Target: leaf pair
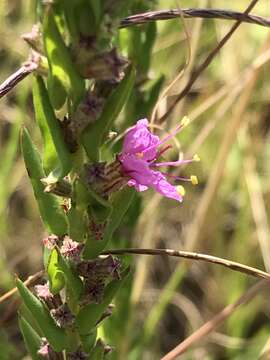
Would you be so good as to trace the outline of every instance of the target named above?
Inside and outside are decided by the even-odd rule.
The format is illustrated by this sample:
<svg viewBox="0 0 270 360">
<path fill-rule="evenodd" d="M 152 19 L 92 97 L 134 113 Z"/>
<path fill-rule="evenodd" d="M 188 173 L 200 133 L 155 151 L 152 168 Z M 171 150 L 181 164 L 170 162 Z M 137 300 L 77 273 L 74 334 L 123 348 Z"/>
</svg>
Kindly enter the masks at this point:
<svg viewBox="0 0 270 360">
<path fill-rule="evenodd" d="M 63 350 L 68 347 L 67 338 L 65 330 L 58 327 L 50 315 L 49 311 L 41 301 L 34 295 L 31 292 L 24 284 L 21 280 L 17 278 L 16 281 L 16 285 L 23 301 L 25 305 L 35 319 L 37 321 L 42 332 L 54 350 L 58 352 Z M 32 331 L 34 344 L 32 345 L 34 350 L 38 344 L 38 337 L 34 333 L 29 327 L 26 322 L 26 320 L 21 320 L 21 323 L 25 331 L 25 337 L 29 337 Z"/>
</svg>

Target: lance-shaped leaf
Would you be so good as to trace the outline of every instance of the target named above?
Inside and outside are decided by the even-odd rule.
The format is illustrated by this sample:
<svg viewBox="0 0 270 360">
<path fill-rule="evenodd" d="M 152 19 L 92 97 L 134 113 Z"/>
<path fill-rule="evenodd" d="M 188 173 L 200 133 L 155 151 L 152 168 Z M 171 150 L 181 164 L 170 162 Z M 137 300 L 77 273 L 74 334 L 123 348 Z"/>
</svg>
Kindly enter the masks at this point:
<svg viewBox="0 0 270 360">
<path fill-rule="evenodd" d="M 95 32 L 97 28 L 96 19 L 91 7 L 88 1 L 84 1 L 76 7 L 76 13 L 77 25 L 80 32 L 83 36 L 91 36 L 95 35 Z M 97 0 L 94 1 L 97 2 Z"/>
<path fill-rule="evenodd" d="M 102 14 L 101 4 L 101 0 L 88 0 L 89 3 L 95 18 L 96 30 L 100 22 Z"/>
<path fill-rule="evenodd" d="M 100 116 L 94 124 L 89 125 L 83 133 L 81 141 L 85 149 L 88 156 L 91 160 L 95 161 L 99 160 L 99 149 L 102 143 L 107 132 L 109 131 L 124 105 L 128 99 L 132 88 L 134 84 L 135 80 L 135 72 L 134 68 L 130 67 L 127 72 L 123 79 L 117 87 L 112 93 L 109 97 L 105 104 L 102 112 Z"/>
<path fill-rule="evenodd" d="M 135 193 L 131 187 L 126 187 L 113 195 L 111 203 L 112 205 L 112 211 L 109 217 L 108 217 L 105 229 L 104 228 L 103 240 L 99 241 L 91 237 L 91 235 L 87 238 L 83 255 L 87 259 L 91 259 L 96 257 L 106 246 L 110 240 L 114 232 L 120 224 L 123 217 L 130 205 Z"/>
<path fill-rule="evenodd" d="M 69 291 L 70 299 L 75 309 L 77 306 L 77 302 L 82 292 L 83 286 L 81 279 L 74 273 L 70 265 L 62 256 L 55 247 L 51 252 L 48 262 L 47 269 L 49 280 L 50 290 L 53 294 L 57 294 L 66 284 Z"/>
<path fill-rule="evenodd" d="M 42 358 L 37 353 L 40 347 L 42 342 L 41 338 L 24 317 L 19 314 L 19 319 L 18 319 L 21 332 L 23 336 L 24 342 L 27 350 L 29 354 L 33 360 L 41 360 Z"/>
<path fill-rule="evenodd" d="M 82 308 L 78 314 L 76 321 L 78 328 L 79 333 L 83 335 L 89 334 L 95 326 L 98 321 L 113 299 L 113 298 L 120 287 L 122 286 L 126 279 L 129 272 L 129 267 L 121 273 L 121 279 L 112 281 L 106 286 L 102 303 L 98 304 L 94 304 L 94 303 L 87 305 Z"/>
<path fill-rule="evenodd" d="M 55 248 L 51 251 L 48 263 L 47 271 L 49 280 L 50 290 L 52 294 L 56 294 L 60 292 L 60 291 L 65 285 L 65 276 L 63 272 L 63 271 L 59 265 L 59 256 L 57 251 Z"/>
<path fill-rule="evenodd" d="M 80 337 L 82 343 L 83 349 L 84 351 L 88 353 L 93 349 L 96 342 L 97 334 L 97 328 L 94 328 L 90 333 L 85 335 L 81 334 Z"/>
<path fill-rule="evenodd" d="M 43 24 L 44 42 L 48 60 L 50 69 L 50 72 L 48 82 L 50 98 L 54 107 L 58 109 L 63 106 L 66 100 L 66 96 L 69 95 L 75 108 L 78 103 L 84 94 L 85 86 L 84 81 L 77 72 L 71 61 L 70 54 L 60 34 L 55 21 L 53 12 L 51 7 L 48 7 L 44 19 Z"/>
<path fill-rule="evenodd" d="M 103 360 L 104 358 L 104 345 L 100 339 L 99 339 L 96 344 L 90 355 L 90 358 L 93 360 Z"/>
<path fill-rule="evenodd" d="M 77 208 L 73 205 L 67 214 L 69 223 L 69 236 L 73 239 L 78 242 L 82 242 L 86 233 L 87 229 L 85 219 L 84 211 Z"/>
<path fill-rule="evenodd" d="M 64 12 L 66 23 L 67 26 L 71 37 L 72 38 L 72 42 L 76 42 L 77 43 L 79 39 L 79 32 L 76 21 L 76 17 L 75 8 L 77 4 L 77 1 L 61 0 L 58 2 L 60 3 L 62 7 Z"/>
<path fill-rule="evenodd" d="M 63 177 L 70 171 L 72 164 L 71 155 L 65 143 L 59 121 L 57 119 L 52 108 L 47 90 L 41 76 L 37 76 L 34 80 L 33 93 L 34 104 L 36 119 L 40 128 L 43 140 L 43 145 L 44 149 L 43 154 L 43 162 L 45 170 L 51 171 L 54 166 L 58 165 L 60 168 L 61 177 Z"/>
<path fill-rule="evenodd" d="M 150 23 L 146 24 L 141 27 L 134 27 L 127 29 L 127 36 L 128 56 L 137 67 L 141 73 L 146 74 L 149 68 L 150 63 L 152 50 L 156 36 L 156 25 L 155 21 Z"/>
<path fill-rule="evenodd" d="M 46 172 L 51 171 L 57 163 L 57 155 L 56 151 L 52 137 L 51 130 L 49 125 L 59 127 L 58 120 L 56 119 L 50 103 L 48 94 L 42 79 L 40 76 L 34 77 L 33 90 L 33 97 L 35 113 L 36 120 L 40 129 L 41 134 L 43 142 L 43 156 L 42 163 L 43 161 L 43 166 Z M 47 121 L 47 115 L 51 119 Z M 52 124 L 55 123 L 55 125 Z M 59 130 L 56 131 L 59 132 Z"/>
<path fill-rule="evenodd" d="M 30 291 L 24 284 L 21 280 L 17 278 L 16 281 L 16 285 L 22 299 L 25 305 L 39 324 L 41 330 L 54 350 L 58 352 L 64 350 L 67 346 L 67 339 L 65 331 L 56 325 L 50 314 L 48 310 L 42 302 L 34 295 Z"/>
<path fill-rule="evenodd" d="M 63 235 L 67 233 L 67 220 L 65 215 L 63 211 L 60 206 L 59 202 L 56 196 L 44 192 L 44 187 L 40 180 L 46 176 L 42 167 L 41 160 L 40 156 L 29 135 L 26 129 L 24 128 L 21 134 L 21 146 L 26 168 L 33 187 L 34 194 L 38 204 L 41 217 L 48 232 L 58 235 Z"/>
<path fill-rule="evenodd" d="M 59 257 L 59 266 L 62 270 L 65 276 L 68 289 L 72 294 L 72 300 L 76 302 L 79 299 L 83 289 L 83 285 L 81 279 L 75 274 L 70 265 L 62 256 L 62 255 L 58 253 Z"/>
</svg>

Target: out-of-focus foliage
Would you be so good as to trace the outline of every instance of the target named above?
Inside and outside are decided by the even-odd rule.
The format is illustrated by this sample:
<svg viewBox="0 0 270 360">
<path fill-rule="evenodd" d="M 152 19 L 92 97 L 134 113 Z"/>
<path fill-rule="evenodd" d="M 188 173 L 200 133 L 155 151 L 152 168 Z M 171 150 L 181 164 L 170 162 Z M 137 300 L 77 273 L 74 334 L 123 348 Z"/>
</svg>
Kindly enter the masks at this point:
<svg viewBox="0 0 270 360">
<path fill-rule="evenodd" d="M 121 227 L 113 236 L 111 247 L 160 247 L 178 249 L 186 248 L 215 255 L 270 270 L 269 205 L 270 194 L 269 179 L 269 125 L 270 109 L 269 60 L 259 67 L 260 55 L 267 56 L 270 47 L 269 30 L 256 25 L 242 24 L 232 38 L 194 85 L 191 92 L 177 108 L 163 130 L 171 129 L 185 114 L 193 121 L 177 138 L 181 152 L 200 155 L 201 163 L 193 167 L 201 181 L 198 187 L 186 186 L 187 194 L 182 205 L 162 199 L 150 191 L 135 197 Z M 164 258 L 126 257 L 125 262 L 132 265 L 133 272 L 128 277 L 116 299 L 113 314 L 98 330 L 100 336 L 115 347 L 110 359 L 158 359 L 226 305 L 239 297 L 254 281 L 244 275 L 210 265 L 191 263 L 185 272 L 162 311 L 156 306 L 159 299 L 164 299 L 164 290 L 178 266 L 178 260 Z M 42 268 L 41 242 L 43 231 L 36 204 L 26 175 L 22 158 L 18 150 L 20 125 L 26 122 L 37 144 L 42 148 L 42 140 L 36 130 L 30 85 L 32 80 L 28 77 L 0 101 L 0 149 L 1 153 L 0 172 L 0 288 L 2 294 L 13 286 L 13 274 L 18 272 L 23 279 Z M 137 77 L 129 102 L 118 118 L 114 129 L 120 133 L 139 118 L 149 116 L 160 94 L 160 90 L 170 83 L 185 65 L 191 46 L 191 58 L 183 76 L 170 91 L 169 103 L 181 89 L 194 69 L 207 55 L 231 26 L 230 21 L 190 19 L 184 22 L 189 34 L 189 44 L 185 37 L 182 20 L 178 19 L 121 30 L 115 41 L 136 67 Z M 264 294 L 233 314 L 223 326 L 195 346 L 183 359 L 256 359 L 267 344 L 270 335 L 268 294 L 266 290 Z M 28 48 L 20 38 L 20 34 L 29 31 L 34 21 L 34 5 L 32 1 L 0 1 L 0 39 L 1 81 L 13 72 L 28 57 Z M 26 354 L 16 319 L 17 299 L 10 299 L 0 305 L 0 333 L 1 359 L 21 359 Z M 179 7 L 207 7 L 243 10 L 247 5 L 246 1 L 224 1 L 182 0 Z M 132 13 L 164 8 L 175 7 L 175 2 L 161 1 L 134 1 Z M 253 13 L 270 17 L 268 0 L 260 0 Z M 165 100 L 159 105 L 158 116 L 164 113 L 167 104 Z M 119 149 L 119 143 L 112 143 L 113 150 Z M 259 68 L 253 74 L 252 63 Z M 228 134 L 231 145 L 226 147 Z"/>
</svg>

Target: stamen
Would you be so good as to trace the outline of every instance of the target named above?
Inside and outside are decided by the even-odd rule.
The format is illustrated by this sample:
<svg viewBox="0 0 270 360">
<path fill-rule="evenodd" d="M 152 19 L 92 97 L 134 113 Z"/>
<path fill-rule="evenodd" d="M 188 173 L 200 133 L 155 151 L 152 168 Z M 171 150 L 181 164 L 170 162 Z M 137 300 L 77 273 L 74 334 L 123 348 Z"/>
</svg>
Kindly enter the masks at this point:
<svg viewBox="0 0 270 360">
<path fill-rule="evenodd" d="M 185 189 L 182 185 L 178 185 L 176 188 L 177 192 L 182 196 L 185 196 Z"/>
<path fill-rule="evenodd" d="M 181 160 L 169 162 L 154 163 L 150 165 L 152 166 L 158 167 L 163 166 L 177 166 L 188 163 L 194 162 L 194 159 L 187 159 L 185 160 Z"/>
<path fill-rule="evenodd" d="M 194 186 L 195 185 L 196 180 L 198 184 L 198 180 L 196 176 L 194 175 L 188 178 L 186 177 L 182 177 L 173 175 L 165 172 L 160 172 L 167 177 L 171 178 L 175 180 L 179 180 L 187 182 L 191 182 Z M 193 183 L 194 181 L 194 185 Z"/>
<path fill-rule="evenodd" d="M 184 126 L 181 122 L 172 133 L 168 135 L 162 140 L 157 144 L 152 145 L 147 148 L 143 150 L 143 154 L 144 153 L 147 151 L 154 149 L 163 144 L 172 138 L 183 128 L 186 123 L 186 121 L 184 121 Z M 184 120 L 183 118 L 182 122 Z"/>
<path fill-rule="evenodd" d="M 172 148 L 172 145 L 167 145 L 167 146 L 163 148 L 158 152 L 157 157 L 157 158 L 164 154 L 165 152 L 171 148 Z"/>
<path fill-rule="evenodd" d="M 193 175 L 190 176 L 190 180 L 192 184 L 193 185 L 197 185 L 198 184 L 198 180 L 197 176 Z"/>
<path fill-rule="evenodd" d="M 199 162 L 200 161 L 200 157 L 196 154 L 193 156 L 193 160 L 196 162 Z"/>
<path fill-rule="evenodd" d="M 185 115 L 181 121 L 181 125 L 184 127 L 188 125 L 189 125 L 190 121 L 190 119 L 186 116 Z"/>
</svg>

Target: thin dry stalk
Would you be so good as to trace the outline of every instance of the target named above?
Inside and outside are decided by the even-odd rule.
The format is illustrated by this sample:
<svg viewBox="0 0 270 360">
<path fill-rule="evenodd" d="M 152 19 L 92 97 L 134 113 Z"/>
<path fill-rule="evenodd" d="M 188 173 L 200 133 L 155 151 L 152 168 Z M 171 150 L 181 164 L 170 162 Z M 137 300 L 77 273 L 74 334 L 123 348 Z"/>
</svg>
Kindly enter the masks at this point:
<svg viewBox="0 0 270 360">
<path fill-rule="evenodd" d="M 148 247 L 152 247 L 155 234 L 155 230 L 158 221 L 157 216 L 152 215 L 159 206 L 161 199 L 159 195 L 155 195 L 143 213 L 138 224 L 138 232 L 140 232 L 140 229 L 143 229 L 143 242 L 144 246 Z M 139 258 L 136 264 L 136 267 L 133 284 L 131 296 L 131 303 L 135 306 L 138 302 L 142 293 L 147 275 L 149 266 L 149 259 L 143 258 Z"/>
<path fill-rule="evenodd" d="M 235 93 L 235 97 L 237 100 L 237 94 L 244 88 L 246 84 L 249 79 L 250 75 L 254 70 L 259 68 L 265 64 L 269 60 L 270 56 L 270 50 L 268 49 L 265 51 L 254 60 L 252 64 L 248 66 L 245 70 L 241 72 L 239 76 L 235 79 L 222 87 L 218 90 L 213 93 L 193 110 L 189 114 L 188 116 L 191 122 L 192 122 L 199 118 L 202 114 L 208 110 L 213 106 L 225 96 L 229 94 Z"/>
<path fill-rule="evenodd" d="M 266 271 L 270 271 L 270 231 L 266 209 L 261 187 L 260 179 L 256 170 L 256 160 L 254 154 L 249 154 L 244 161 L 244 174 L 247 186 L 253 218 L 256 225 L 256 231 Z M 246 145 L 250 148 L 252 148 L 250 143 Z"/>
<path fill-rule="evenodd" d="M 261 278 L 270 279 L 270 274 L 261 270 L 233 261 L 217 257 L 210 255 L 193 252 L 187 251 L 181 251 L 169 249 L 160 249 L 131 248 L 127 249 L 121 249 L 105 250 L 102 254 L 120 255 L 124 255 L 131 254 L 168 256 L 188 259 L 191 260 L 201 261 L 220 265 L 229 269 L 235 271 L 247 274 L 252 276 Z"/>
<path fill-rule="evenodd" d="M 30 61 L 24 64 L 14 73 L 5 80 L 0 86 L 0 98 L 1 98 L 5 95 L 11 90 L 20 82 L 26 77 L 36 70 L 38 66 L 35 62 Z"/>
<path fill-rule="evenodd" d="M 222 48 L 227 42 L 238 28 L 242 22 L 242 20 L 238 19 L 226 35 L 222 39 L 215 48 L 214 48 L 203 62 L 191 75 L 189 81 L 170 106 L 165 114 L 159 119 L 159 123 L 163 123 L 168 117 L 172 112 L 177 104 L 186 96 L 193 85 L 198 78 L 205 69 L 209 66 L 212 61 Z M 246 15 L 251 11 L 258 1 L 259 0 L 253 0 L 246 9 L 243 14 Z"/>
<path fill-rule="evenodd" d="M 34 284 L 34 283 L 44 275 L 44 270 L 42 270 L 34 274 L 29 276 L 23 283 L 25 284 L 23 285 L 30 286 Z M 13 296 L 17 291 L 17 289 L 16 287 L 12 289 L 11 290 L 4 294 L 0 297 L 0 303 L 1 303 Z"/>
<path fill-rule="evenodd" d="M 123 19 L 120 24 L 120 28 L 123 28 L 136 25 L 139 25 L 154 21 L 175 19 L 179 17 L 181 12 L 185 18 L 194 18 L 213 19 L 236 20 L 241 20 L 241 22 L 259 25 L 266 27 L 270 27 L 270 19 L 261 16 L 250 14 L 245 14 L 240 12 L 223 9 L 197 8 L 188 8 L 184 9 L 178 9 L 164 10 L 152 11 L 139 14 L 132 15 Z"/>
<path fill-rule="evenodd" d="M 270 52 L 268 49 L 256 59 L 234 82 L 224 86 L 216 93 L 212 95 L 208 98 L 193 111 L 189 114 L 189 118 L 191 122 L 197 119 L 203 112 L 207 110 L 211 107 L 223 97 L 227 94 L 227 96 L 218 108 L 214 114 L 208 121 L 201 130 L 192 143 L 185 154 L 186 158 L 190 158 L 196 153 L 225 114 L 233 104 L 238 98 L 240 92 L 244 89 L 246 85 L 249 80 L 251 74 L 256 68 L 258 69 L 270 60 Z M 174 172 L 177 174 L 177 171 Z"/>
<path fill-rule="evenodd" d="M 181 10 L 179 10 L 179 19 L 180 19 L 184 29 L 185 37 L 188 46 L 187 49 L 187 55 L 185 63 L 183 68 L 177 75 L 162 92 L 156 104 L 155 105 L 151 115 L 150 123 L 154 123 L 155 121 L 156 113 L 160 104 L 165 98 L 168 93 L 173 87 L 183 76 L 186 70 L 189 66 L 192 54 L 191 48 L 192 48 L 190 40 L 190 36 L 187 29 Z"/>
<path fill-rule="evenodd" d="M 201 327 L 182 342 L 176 347 L 163 357 L 161 360 L 171 360 L 175 359 L 185 352 L 190 349 L 191 346 L 197 343 L 213 331 L 219 326 L 241 306 L 246 304 L 252 300 L 259 292 L 265 289 L 265 287 L 269 285 L 269 280 L 262 280 L 254 285 L 235 302 L 225 307 L 221 312 L 214 316 L 211 320 L 207 322 Z"/>
</svg>

